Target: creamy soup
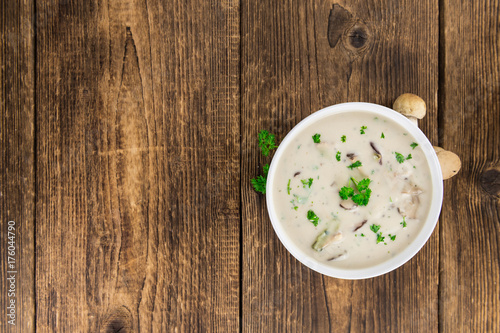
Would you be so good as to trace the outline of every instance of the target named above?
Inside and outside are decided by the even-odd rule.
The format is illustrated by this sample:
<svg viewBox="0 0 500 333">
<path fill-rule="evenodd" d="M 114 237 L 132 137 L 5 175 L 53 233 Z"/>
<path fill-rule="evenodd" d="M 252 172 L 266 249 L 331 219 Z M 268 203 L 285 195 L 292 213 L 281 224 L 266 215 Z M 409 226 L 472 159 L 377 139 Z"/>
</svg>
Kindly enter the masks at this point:
<svg viewBox="0 0 500 333">
<path fill-rule="evenodd" d="M 367 268 L 387 260 L 401 252 L 417 235 L 428 214 L 432 197 L 430 172 L 424 153 L 410 134 L 392 120 L 359 111 L 334 115 L 313 124 L 302 130 L 286 148 L 278 162 L 274 180 L 273 199 L 278 217 L 288 236 L 306 255 L 318 261 L 340 268 Z"/>
</svg>

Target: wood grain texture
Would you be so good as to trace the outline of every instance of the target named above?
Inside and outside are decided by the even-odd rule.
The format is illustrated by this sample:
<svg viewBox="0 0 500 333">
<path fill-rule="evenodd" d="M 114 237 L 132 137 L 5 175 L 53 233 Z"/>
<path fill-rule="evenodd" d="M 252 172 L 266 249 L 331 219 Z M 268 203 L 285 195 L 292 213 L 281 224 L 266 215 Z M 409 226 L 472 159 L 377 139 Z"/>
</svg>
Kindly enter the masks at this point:
<svg viewBox="0 0 500 333">
<path fill-rule="evenodd" d="M 264 2 L 242 1 L 242 127 L 242 231 L 243 235 L 242 280 L 242 326 L 244 332 L 263 331 L 307 331 L 430 332 L 438 329 L 438 257 L 439 245 L 438 228 L 425 246 L 411 261 L 392 273 L 364 281 L 347 281 L 324 277 L 311 271 L 288 254 L 275 235 L 267 215 L 264 197 L 254 192 L 249 181 L 261 172 L 262 165 L 270 160 L 260 156 L 257 146 L 257 133 L 262 128 L 275 133 L 280 141 L 292 127 L 310 113 L 332 104 L 351 101 L 365 101 L 391 106 L 395 98 L 405 91 L 422 96 L 427 103 L 429 113 L 420 125 L 431 141 L 437 142 L 438 34 L 438 1 L 371 2 L 361 1 Z"/>
<path fill-rule="evenodd" d="M 146 1 L 59 1 L 37 2 L 37 50 L 38 54 L 37 119 L 38 188 L 37 209 L 37 329 L 41 331 L 89 331 L 96 332 L 161 331 L 236 331 L 239 326 L 239 143 L 239 5 L 235 0 L 214 3 Z"/>
<path fill-rule="evenodd" d="M 500 194 L 499 190 L 500 160 L 499 150 L 500 144 L 500 5 L 499 1 L 443 1 L 442 19 L 443 24 L 441 47 L 442 59 L 442 94 L 440 98 L 440 145 L 446 149 L 456 152 L 462 158 L 462 169 L 456 177 L 445 183 L 445 194 L 450 199 L 445 202 L 441 215 L 440 246 L 440 326 L 442 332 L 456 332 L 458 327 L 463 332 L 500 332 L 500 287 L 499 283 L 500 241 Z"/>
<path fill-rule="evenodd" d="M 0 129 L 0 289 L 0 332 L 33 332 L 35 319 L 34 274 L 35 265 L 34 258 L 35 191 L 34 116 L 34 87 L 35 83 L 34 70 L 35 59 L 34 54 L 34 20 L 33 1 L 0 1 L 0 112 L 1 116 Z M 15 241 L 15 255 L 8 259 L 8 241 Z M 8 221 L 15 221 L 13 234 L 8 233 Z M 15 317 L 8 317 L 12 308 L 11 300 L 15 301 Z M 9 262 L 15 265 L 10 267 Z"/>
</svg>

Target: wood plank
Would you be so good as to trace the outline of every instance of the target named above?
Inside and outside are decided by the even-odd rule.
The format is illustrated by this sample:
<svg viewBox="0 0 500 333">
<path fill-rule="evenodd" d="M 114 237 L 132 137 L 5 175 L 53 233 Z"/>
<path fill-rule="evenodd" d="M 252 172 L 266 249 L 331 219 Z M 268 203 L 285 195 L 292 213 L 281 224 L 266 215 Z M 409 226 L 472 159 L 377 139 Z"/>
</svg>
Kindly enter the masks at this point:
<svg viewBox="0 0 500 333">
<path fill-rule="evenodd" d="M 35 209 L 34 100 L 34 44 L 33 33 L 34 23 L 33 1 L 0 1 L 0 111 L 1 115 L 0 130 L 0 243 L 0 307 L 1 311 L 0 332 L 33 332 L 35 316 L 34 281 L 34 231 Z"/>
<path fill-rule="evenodd" d="M 440 327 L 443 332 L 469 331 L 474 332 L 500 332 L 500 272 L 499 268 L 500 254 L 500 186 L 500 132 L 500 82 L 499 33 L 500 1 L 444 1 L 441 17 L 443 27 L 441 44 L 442 60 L 442 76 L 440 102 L 440 144 L 446 149 L 456 152 L 462 158 L 462 171 L 450 181 L 445 182 L 445 195 L 451 199 L 446 202 L 441 213 L 440 246 Z"/>
<path fill-rule="evenodd" d="M 39 68 L 37 138 L 38 167 L 37 234 L 37 329 L 44 331 L 192 331 L 237 330 L 239 326 L 239 148 L 239 5 L 237 1 L 226 1 L 218 4 L 151 1 L 59 1 L 37 2 Z"/>
<path fill-rule="evenodd" d="M 266 2 L 242 1 L 242 126 L 242 231 L 243 235 L 242 280 L 242 326 L 244 332 L 263 331 L 308 331 L 429 332 L 438 329 L 438 261 L 439 239 L 437 230 L 416 257 L 399 269 L 384 276 L 362 281 L 345 281 L 321 276 L 308 269 L 288 254 L 275 235 L 266 212 L 265 197 L 254 192 L 249 181 L 261 172 L 262 165 L 270 160 L 261 156 L 257 146 L 257 132 L 265 128 L 281 139 L 297 123 L 306 116 L 326 106 L 341 102 L 364 101 L 390 106 L 396 97 L 404 92 L 412 92 L 426 99 L 429 112 L 420 125 L 432 141 L 437 143 L 438 33 L 438 2 L 433 0 L 425 1 L 407 0 L 400 3 L 385 1 L 356 1 Z"/>
</svg>

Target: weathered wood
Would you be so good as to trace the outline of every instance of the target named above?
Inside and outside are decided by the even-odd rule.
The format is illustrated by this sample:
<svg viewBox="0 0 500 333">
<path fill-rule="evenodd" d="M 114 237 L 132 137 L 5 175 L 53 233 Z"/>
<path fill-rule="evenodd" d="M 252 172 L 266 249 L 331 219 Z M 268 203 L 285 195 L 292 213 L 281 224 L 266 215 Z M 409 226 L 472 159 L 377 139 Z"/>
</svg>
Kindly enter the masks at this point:
<svg viewBox="0 0 500 333">
<path fill-rule="evenodd" d="M 0 301 L 0 332 L 33 332 L 35 317 L 34 281 L 34 230 L 35 208 L 34 101 L 34 45 L 33 32 L 34 24 L 33 1 L 0 1 L 0 129 Z"/>
<path fill-rule="evenodd" d="M 237 0 L 214 4 L 152 1 L 55 1 L 37 3 L 38 86 L 37 147 L 38 185 L 37 212 L 37 328 L 41 331 L 89 331 L 93 332 L 128 331 L 212 331 L 223 328 L 235 332 L 239 326 L 239 136 L 239 6 Z"/>
<path fill-rule="evenodd" d="M 298 122 L 311 113 L 331 104 L 352 101 L 365 101 L 390 106 L 396 97 L 404 92 L 412 92 L 424 98 L 428 107 L 428 116 L 419 124 L 433 142 L 437 142 L 438 34 L 438 1 L 426 1 L 383 2 L 375 4 L 364 1 L 335 3 L 328 1 L 266 3 L 250 1 L 242 1 L 242 169 L 242 231 L 243 235 L 242 282 L 242 324 L 244 332 L 263 331 L 312 331 L 425 332 L 435 331 L 438 327 L 438 261 L 439 239 L 437 230 L 419 254 L 408 263 L 394 272 L 378 278 L 355 282 L 323 277 L 306 268 L 288 254 L 275 235 L 267 215 L 264 196 L 255 193 L 248 182 L 261 172 L 261 166 L 270 160 L 259 155 L 256 136 L 260 129 L 270 130 L 281 139 Z"/>
<path fill-rule="evenodd" d="M 440 245 L 440 327 L 442 332 L 496 332 L 500 331 L 500 268 L 500 208 L 499 204 L 500 144 L 500 82 L 499 33 L 500 1 L 444 1 L 441 18 L 442 23 L 441 46 L 442 72 L 440 86 L 440 146 L 457 153 L 462 158 L 462 168 L 458 175 L 445 183 L 446 200 L 441 214 Z"/>
</svg>

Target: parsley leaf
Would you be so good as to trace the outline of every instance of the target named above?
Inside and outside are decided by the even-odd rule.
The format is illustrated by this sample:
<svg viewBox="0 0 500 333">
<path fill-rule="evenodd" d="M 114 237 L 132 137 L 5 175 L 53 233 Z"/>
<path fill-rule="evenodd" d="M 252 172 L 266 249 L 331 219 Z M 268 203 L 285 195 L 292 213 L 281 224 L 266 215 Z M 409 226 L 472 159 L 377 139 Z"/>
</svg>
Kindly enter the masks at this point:
<svg viewBox="0 0 500 333">
<path fill-rule="evenodd" d="M 341 161 L 341 153 L 339 150 L 336 154 L 336 159 L 337 161 Z"/>
<path fill-rule="evenodd" d="M 271 150 L 272 150 L 278 147 L 275 142 L 275 135 L 269 133 L 269 132 L 265 130 L 261 130 L 258 135 L 258 144 L 264 156 L 268 156 Z"/>
<path fill-rule="evenodd" d="M 346 142 L 346 135 L 342 135 L 341 138 L 341 142 Z"/>
<path fill-rule="evenodd" d="M 344 187 L 343 186 L 339 192 L 339 195 L 343 200 L 347 200 L 348 198 L 353 196 L 354 194 L 354 192 L 353 188 L 345 186 Z"/>
<path fill-rule="evenodd" d="M 377 233 L 381 226 L 379 225 L 372 224 L 370 227 L 370 230 L 374 232 L 375 233 Z"/>
<path fill-rule="evenodd" d="M 394 241 L 395 241 L 396 237 L 396 235 L 392 235 L 390 234 L 388 235 L 391 240 Z"/>
<path fill-rule="evenodd" d="M 265 177 L 267 178 L 268 173 L 270 165 L 269 167 L 269 164 L 265 164 L 263 167 L 264 178 Z"/>
<path fill-rule="evenodd" d="M 302 182 L 304 189 L 308 184 L 309 189 L 310 188 L 313 182 L 313 179 L 311 178 L 307 179 L 304 179 L 300 181 Z"/>
<path fill-rule="evenodd" d="M 395 152 L 396 158 L 397 160 L 400 164 L 404 162 L 405 160 L 405 159 L 404 155 L 401 154 L 397 152 Z"/>
<path fill-rule="evenodd" d="M 406 160 L 408 160 L 412 159 L 412 155 L 410 153 L 406 158 Z"/>
<path fill-rule="evenodd" d="M 363 130 L 367 129 L 367 127 L 363 125 L 362 127 L 361 125 L 360 134 L 365 134 L 365 131 Z"/>
<path fill-rule="evenodd" d="M 264 194 L 266 193 L 266 181 L 267 181 L 265 177 L 261 175 L 260 175 L 256 178 L 251 179 L 251 183 L 256 191 L 261 193 Z"/>
<path fill-rule="evenodd" d="M 361 232 L 361 237 L 365 237 L 366 236 L 362 233 Z"/>
<path fill-rule="evenodd" d="M 317 226 L 319 222 L 320 219 L 319 218 L 314 212 L 315 211 L 309 210 L 307 213 L 307 219 L 315 226 Z"/>
<path fill-rule="evenodd" d="M 415 142 L 414 142 L 411 144 L 409 145 L 413 148 L 411 149 L 414 149 L 419 145 Z"/>
<path fill-rule="evenodd" d="M 368 189 L 370 182 L 371 184 L 371 179 L 370 181 L 369 177 L 358 182 L 357 187 L 360 192 L 364 190 Z"/>
<path fill-rule="evenodd" d="M 315 144 L 316 143 L 320 143 L 320 137 L 321 135 L 317 133 L 313 135 L 312 138 Z"/>
<path fill-rule="evenodd" d="M 289 196 L 290 194 L 291 186 L 290 188 L 291 179 L 289 179 L 287 186 L 287 192 Z"/>
<path fill-rule="evenodd" d="M 384 242 L 385 237 L 382 236 L 382 233 L 378 233 L 377 236 L 377 241 L 376 239 L 377 244 L 381 242 Z"/>
<path fill-rule="evenodd" d="M 352 171 L 355 168 L 362 166 L 362 163 L 359 161 L 357 161 L 352 164 L 347 167 L 350 168 Z"/>
<path fill-rule="evenodd" d="M 367 188 L 365 192 L 366 193 L 361 193 L 353 195 L 352 199 L 354 203 L 355 203 L 361 206 L 365 206 L 368 204 L 370 196 L 371 196 L 371 189 Z"/>
<path fill-rule="evenodd" d="M 385 136 L 383 132 L 382 131 L 381 138 L 384 139 L 385 137 Z"/>
</svg>

